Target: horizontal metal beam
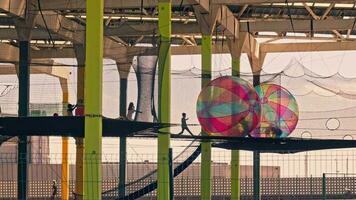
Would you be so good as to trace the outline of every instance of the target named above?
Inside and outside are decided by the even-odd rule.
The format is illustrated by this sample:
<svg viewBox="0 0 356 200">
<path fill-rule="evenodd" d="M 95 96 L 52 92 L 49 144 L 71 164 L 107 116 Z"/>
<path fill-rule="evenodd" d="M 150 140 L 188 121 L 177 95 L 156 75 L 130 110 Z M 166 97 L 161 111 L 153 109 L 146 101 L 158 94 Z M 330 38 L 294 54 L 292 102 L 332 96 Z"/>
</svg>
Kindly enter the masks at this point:
<svg viewBox="0 0 356 200">
<path fill-rule="evenodd" d="M 240 32 L 294 32 L 308 32 L 312 31 L 315 33 L 323 33 L 334 30 L 345 31 L 354 28 L 353 30 L 356 30 L 356 26 L 354 26 L 354 19 L 331 19 L 319 20 L 294 20 L 292 25 L 290 20 L 267 20 L 245 21 L 239 21 L 239 28 Z M 157 24 L 152 22 L 147 22 L 140 25 L 127 23 L 121 27 L 117 28 L 108 28 L 104 31 L 106 36 L 117 36 L 121 37 L 140 36 L 148 36 L 155 35 L 152 33 L 157 33 Z M 200 36 L 200 29 L 198 23 L 190 23 L 186 24 L 178 23 L 172 23 L 172 34 L 177 35 L 195 35 Z"/>
<path fill-rule="evenodd" d="M 45 74 L 56 77 L 66 79 L 68 79 L 70 72 L 68 68 L 64 68 L 59 66 L 54 66 L 56 67 L 52 66 L 57 64 L 52 61 L 54 60 L 47 60 L 46 62 L 40 61 L 43 63 L 40 65 L 32 64 L 30 68 L 30 73 L 33 74 Z M 1 66 L 0 64 L 0 75 L 16 75 L 17 73 L 16 66 L 12 64 L 8 64 L 6 65 L 2 64 Z M 39 61 L 34 60 L 35 63 Z"/>
<path fill-rule="evenodd" d="M 18 35 L 16 29 L 12 28 L 1 28 L 0 31 L 0 40 L 16 40 L 18 39 Z M 47 31 L 43 29 L 33 29 L 31 35 L 32 33 L 31 39 L 34 40 L 47 40 L 49 39 L 49 35 Z M 59 37 L 56 33 L 52 33 L 51 35 L 53 40 L 60 40 L 64 38 Z"/>
<path fill-rule="evenodd" d="M 245 21 L 240 21 L 240 26 L 239 28 L 241 32 L 294 32 L 292 31 L 301 32 L 310 32 L 312 28 L 314 33 L 322 32 L 326 32 L 334 30 L 342 31 L 346 31 L 353 28 L 356 30 L 356 26 L 353 26 L 354 22 L 354 19 L 331 19 L 320 20 L 293 20 L 294 30 L 289 20 L 269 20 L 253 21 L 249 22 Z M 137 37 L 141 36 L 150 37 L 158 35 L 158 30 L 157 23 L 153 22 L 146 22 L 141 24 L 128 22 L 117 28 L 105 28 L 105 36 L 132 37 Z M 172 22 L 172 35 L 191 35 L 200 37 L 201 33 L 198 23 L 189 23 L 185 24 L 177 22 Z M 0 39 L 17 39 L 17 34 L 15 29 L 8 28 L 6 29 L 0 29 Z M 33 29 L 32 35 L 33 39 L 50 39 L 47 31 L 43 29 Z M 83 42 L 83 37 L 76 37 L 72 38 L 70 35 L 66 36 L 68 34 L 55 32 L 51 35 L 55 39 L 63 38 L 76 42 Z M 82 29 L 75 31 L 77 35 L 81 35 Z M 53 30 L 57 30 L 54 27 Z"/>
<path fill-rule="evenodd" d="M 356 41 L 335 41 L 333 42 L 325 42 L 291 43 L 264 43 L 259 45 L 260 51 L 262 53 L 284 52 L 288 52 L 329 51 L 341 51 L 356 50 Z M 123 57 L 124 56 L 151 55 L 157 55 L 157 49 L 150 47 L 123 47 L 113 50 L 107 51 L 108 55 L 104 56 L 115 60 Z M 74 58 L 74 50 L 70 48 L 58 49 L 54 49 L 51 48 L 47 49 L 43 49 L 39 51 L 32 51 L 33 58 Z M 172 46 L 172 55 L 192 55 L 201 53 L 201 46 Z M 230 53 L 227 45 L 223 46 L 219 45 L 218 46 L 214 45 L 213 48 L 213 53 L 217 54 Z M 248 45 L 246 42 L 242 52 L 250 52 L 249 48 L 245 47 Z"/>
<path fill-rule="evenodd" d="M 73 9 L 76 10 L 81 9 L 85 9 L 85 0 L 70 0 L 72 1 L 64 0 L 57 0 L 53 1 L 45 1 L 41 2 L 42 10 L 69 10 Z M 107 0 L 103 3 L 105 3 L 105 9 L 134 9 L 141 8 L 141 0 Z M 243 5 L 247 4 L 251 5 L 256 4 L 285 3 L 285 0 L 213 0 L 210 2 L 214 4 L 237 5 Z M 185 1 L 177 0 L 172 0 L 172 7 L 180 7 L 182 2 L 182 6 L 202 5 L 205 7 L 209 5 L 209 0 L 183 0 Z M 354 3 L 354 0 L 336 0 L 338 1 L 332 0 L 288 0 L 288 3 L 301 3 L 305 2 L 310 3 L 331 3 L 335 2 L 340 3 Z M 150 8 L 158 6 L 158 0 L 145 0 L 142 2 L 144 8 Z"/>
<path fill-rule="evenodd" d="M 31 73 L 43 74 L 47 74 L 53 76 L 66 79 L 69 77 L 70 71 L 68 68 L 56 67 L 56 62 L 55 64 L 53 60 L 47 60 L 52 57 L 44 57 L 40 59 L 33 58 L 31 62 L 36 64 L 31 65 Z M 0 43 L 0 62 L 15 63 L 17 64 L 18 62 L 19 49 L 16 47 L 8 44 Z M 6 65 L 4 66 L 0 66 L 0 74 L 16 74 L 16 70 L 15 67 L 10 68 L 8 67 L 10 66 Z"/>
<path fill-rule="evenodd" d="M 24 14 L 26 6 L 26 1 L 22 0 L 1 0 L 0 3 L 0 11 L 11 14 L 11 15 L 20 16 L 22 17 Z"/>
<path fill-rule="evenodd" d="M 354 28 L 355 31 L 354 19 L 326 19 L 324 20 L 293 20 L 293 28 L 290 20 L 268 20 L 249 22 L 240 22 L 240 31 L 243 32 L 249 32 L 247 31 L 254 32 L 294 32 L 292 31 L 301 32 L 311 32 L 309 31 L 318 32 L 325 32 L 335 30 L 346 30 Z"/>
<path fill-rule="evenodd" d="M 150 47 L 126 47 L 122 46 L 122 47 L 114 49 L 106 49 L 104 56 L 107 58 L 115 60 L 119 60 L 123 58 L 128 56 L 149 55 L 157 55 L 158 49 Z M 32 50 L 31 54 L 32 58 L 36 59 L 55 58 L 75 58 L 74 49 L 70 48 L 57 49 L 53 48 L 47 48 L 49 49 Z M 181 55 L 200 54 L 201 48 L 200 46 L 171 46 L 172 55 Z M 213 46 L 212 49 L 213 53 L 216 54 L 228 53 L 229 51 L 227 45 L 223 47 L 219 45 L 220 46 Z"/>
<path fill-rule="evenodd" d="M 356 41 L 341 41 L 337 42 L 324 42 L 292 43 L 277 43 L 261 44 L 260 47 L 261 52 L 269 53 L 282 52 L 306 52 L 327 51 L 347 51 L 356 50 Z"/>
<path fill-rule="evenodd" d="M 296 43 L 263 43 L 259 45 L 260 51 L 262 53 L 285 52 L 331 51 L 341 51 L 356 50 L 356 41 L 337 41 L 331 42 L 318 42 Z M 142 55 L 157 55 L 157 48 L 147 47 L 125 47 L 120 47 L 111 49 L 109 48 L 105 50 L 105 57 L 110 59 L 117 60 L 123 59 L 124 57 Z M 75 58 L 75 53 L 73 48 L 44 48 L 40 50 L 31 50 L 31 57 L 34 59 L 63 58 Z M 18 48 L 7 44 L 1 43 L 0 46 L 0 62 L 18 63 Z M 189 55 L 200 54 L 201 48 L 200 46 L 172 46 L 172 55 Z M 215 54 L 230 53 L 227 45 L 223 46 L 219 45 L 213 45 L 213 53 Z M 247 43 L 245 43 L 245 47 L 243 48 L 243 52 L 248 52 Z M 46 73 L 51 73 L 54 71 L 48 72 Z"/>
<path fill-rule="evenodd" d="M 72 41 L 74 43 L 80 43 L 78 44 L 84 43 L 85 39 L 84 32 L 85 34 L 85 27 L 82 25 L 61 15 L 54 11 L 44 11 L 43 14 L 45 19 L 42 18 L 42 15 L 38 15 L 36 19 L 36 25 L 39 26 L 48 28 L 51 32 L 56 34 L 60 37 L 66 40 Z M 23 16 L 25 1 L 19 0 L 5 0 L 5 4 L 3 1 L 0 5 L 0 10 L 9 14 L 14 17 L 21 17 Z M 111 48 L 118 48 L 122 45 L 111 39 L 105 36 L 104 40 L 105 46 Z M 84 0 L 83 5 L 86 5 L 86 2 Z M 42 2 L 40 7 L 42 8 Z M 18 9 L 12 9 L 13 7 Z M 46 2 L 48 1 L 43 1 L 43 3 Z"/>
<path fill-rule="evenodd" d="M 145 1 L 137 0 L 105 0 L 104 5 L 105 9 L 132 9 L 141 8 L 142 5 L 145 8 L 150 8 L 159 6 L 158 5 L 158 0 L 143 0 Z M 54 1 L 44 1 L 41 4 L 43 10 L 56 10 L 85 9 L 86 1 L 87 0 L 70 0 L 72 1 L 64 0 L 56 0 Z M 197 4 L 195 0 L 183 0 L 183 4 L 181 0 L 172 0 L 172 6 L 174 7 L 178 7 L 182 4 L 182 6 L 190 6 L 196 4 Z M 206 0 L 200 0 L 203 1 L 208 1 Z"/>
<path fill-rule="evenodd" d="M 212 0 L 212 3 L 215 4 L 234 5 L 242 5 L 247 4 L 251 5 L 256 4 L 263 4 L 280 3 L 284 3 L 287 1 L 283 0 Z M 352 3 L 352 4 L 356 2 L 352 0 L 288 0 L 288 3 Z"/>
</svg>

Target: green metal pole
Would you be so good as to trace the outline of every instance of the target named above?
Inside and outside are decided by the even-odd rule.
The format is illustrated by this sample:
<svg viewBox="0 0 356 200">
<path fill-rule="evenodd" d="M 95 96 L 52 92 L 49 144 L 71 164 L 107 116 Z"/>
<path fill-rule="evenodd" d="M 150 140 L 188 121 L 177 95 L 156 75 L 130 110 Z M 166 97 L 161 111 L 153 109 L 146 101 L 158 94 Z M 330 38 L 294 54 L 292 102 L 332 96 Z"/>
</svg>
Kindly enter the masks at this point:
<svg viewBox="0 0 356 200">
<path fill-rule="evenodd" d="M 127 144 L 126 137 L 120 137 L 120 153 L 119 172 L 119 197 L 122 198 L 125 196 L 125 192 L 126 192 L 125 188 L 126 180 L 126 167 L 127 157 L 126 159 L 127 154 L 126 149 L 127 151 Z M 127 97 L 127 78 L 120 78 L 120 116 L 126 117 Z"/>
<path fill-rule="evenodd" d="M 18 115 L 21 117 L 28 116 L 29 110 L 29 91 L 30 93 L 29 86 L 30 77 L 29 58 L 30 58 L 29 51 L 29 41 L 20 41 L 19 48 L 19 72 L 18 76 L 19 84 L 19 98 L 18 103 L 19 101 Z M 27 136 L 20 136 L 18 146 L 18 180 L 17 185 L 18 191 L 18 199 L 23 200 L 27 199 Z"/>
<path fill-rule="evenodd" d="M 326 194 L 326 175 L 327 174 L 323 173 L 322 182 L 322 194 L 323 200 L 326 200 L 327 199 Z"/>
<path fill-rule="evenodd" d="M 174 177 L 173 160 L 173 149 L 171 148 L 169 148 L 169 175 L 170 181 L 169 179 L 170 183 L 170 198 L 168 199 L 173 200 L 174 198 Z"/>
<path fill-rule="evenodd" d="M 201 199 L 204 200 L 210 200 L 211 198 L 211 143 L 208 141 L 203 141 L 201 144 L 202 151 L 201 154 Z M 203 35 L 202 38 L 202 74 L 201 86 L 202 88 L 206 86 L 211 80 L 212 62 L 212 36 L 210 35 Z M 206 135 L 206 133 L 202 132 L 203 135 Z"/>
<path fill-rule="evenodd" d="M 85 81 L 84 87 L 85 99 L 85 125 L 84 174 L 84 199 L 101 200 L 101 184 L 102 180 L 101 173 L 102 136 L 102 78 L 103 56 L 103 26 L 104 28 L 103 20 L 104 0 L 86 0 L 86 58 Z"/>
<path fill-rule="evenodd" d="M 259 200 L 261 199 L 260 190 L 260 152 L 258 151 L 254 151 L 253 154 L 253 188 L 254 200 Z M 260 85 L 260 75 L 258 74 L 254 74 L 253 77 L 253 85 L 255 86 Z"/>
<path fill-rule="evenodd" d="M 240 74 L 240 58 L 237 58 L 233 56 L 232 59 L 232 76 L 238 76 L 239 78 Z"/>
<path fill-rule="evenodd" d="M 159 19 L 158 26 L 159 24 L 160 42 L 159 56 L 158 67 L 158 97 L 159 95 L 158 104 L 158 114 L 159 122 L 164 123 L 170 123 L 171 97 L 170 99 L 171 81 L 170 69 L 171 67 L 171 5 L 171 0 L 159 0 L 158 9 L 159 15 Z M 170 195 L 169 172 L 169 164 L 170 130 L 171 129 L 167 128 L 162 129 L 158 135 L 158 185 L 157 194 L 158 200 L 165 200 L 169 199 Z"/>
<path fill-rule="evenodd" d="M 240 154 L 239 150 L 232 150 L 231 153 L 231 200 L 240 200 Z M 235 56 L 232 56 L 232 76 L 240 76 L 240 58 L 236 58 Z"/>
</svg>

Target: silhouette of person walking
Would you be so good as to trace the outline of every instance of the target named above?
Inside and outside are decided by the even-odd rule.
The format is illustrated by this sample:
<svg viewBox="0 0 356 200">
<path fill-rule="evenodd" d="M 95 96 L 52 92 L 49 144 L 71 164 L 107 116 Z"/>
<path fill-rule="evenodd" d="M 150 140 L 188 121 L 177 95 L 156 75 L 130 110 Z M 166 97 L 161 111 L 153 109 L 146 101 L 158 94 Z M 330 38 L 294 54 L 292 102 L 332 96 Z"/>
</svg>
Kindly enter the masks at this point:
<svg viewBox="0 0 356 200">
<path fill-rule="evenodd" d="M 186 121 L 190 119 L 188 118 L 186 118 L 186 113 L 182 113 L 181 123 L 181 127 L 182 129 L 180 133 L 178 133 L 178 135 L 182 135 L 185 130 L 189 132 L 190 134 L 190 135 L 194 136 L 194 135 L 189 129 L 187 125 L 187 122 Z"/>
<path fill-rule="evenodd" d="M 57 184 L 55 180 L 53 180 L 52 189 L 53 189 L 51 199 L 53 199 L 54 200 L 57 194 Z"/>
</svg>

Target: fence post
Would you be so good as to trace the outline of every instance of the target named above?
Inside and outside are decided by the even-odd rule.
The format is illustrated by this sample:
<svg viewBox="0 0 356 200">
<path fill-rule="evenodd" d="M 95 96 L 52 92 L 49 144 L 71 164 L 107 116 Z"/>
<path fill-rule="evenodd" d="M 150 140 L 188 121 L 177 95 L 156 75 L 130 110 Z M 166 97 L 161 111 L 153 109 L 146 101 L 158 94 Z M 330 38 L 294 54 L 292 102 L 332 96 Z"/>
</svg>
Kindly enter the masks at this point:
<svg viewBox="0 0 356 200">
<path fill-rule="evenodd" d="M 326 175 L 327 174 L 323 173 L 322 184 L 322 192 L 323 200 L 326 200 Z"/>
<path fill-rule="evenodd" d="M 313 178 L 311 174 L 310 179 L 310 194 L 313 195 Z"/>
</svg>

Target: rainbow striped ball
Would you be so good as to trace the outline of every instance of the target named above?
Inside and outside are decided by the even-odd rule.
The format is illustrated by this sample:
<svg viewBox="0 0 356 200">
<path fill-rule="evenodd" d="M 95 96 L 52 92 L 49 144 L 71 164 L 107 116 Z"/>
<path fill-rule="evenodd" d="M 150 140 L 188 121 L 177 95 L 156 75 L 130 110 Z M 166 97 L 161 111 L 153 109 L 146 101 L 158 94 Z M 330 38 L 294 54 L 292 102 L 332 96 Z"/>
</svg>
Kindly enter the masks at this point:
<svg viewBox="0 0 356 200">
<path fill-rule="evenodd" d="M 298 106 L 296 100 L 292 94 L 286 89 L 279 85 L 263 83 L 255 88 L 260 100 L 261 108 L 260 126 L 250 134 L 254 137 L 258 137 L 281 138 L 286 137 L 291 134 L 294 129 L 295 129 L 298 122 L 298 113 L 299 115 Z"/>
<path fill-rule="evenodd" d="M 229 76 L 224 76 L 213 80 L 205 87 L 201 90 L 197 103 L 197 116 L 200 124 L 205 132 L 210 135 L 242 137 L 247 135 L 251 131 L 256 128 L 259 122 L 259 115 L 260 107 L 258 101 L 258 96 L 251 84 L 241 78 Z"/>
</svg>

